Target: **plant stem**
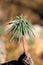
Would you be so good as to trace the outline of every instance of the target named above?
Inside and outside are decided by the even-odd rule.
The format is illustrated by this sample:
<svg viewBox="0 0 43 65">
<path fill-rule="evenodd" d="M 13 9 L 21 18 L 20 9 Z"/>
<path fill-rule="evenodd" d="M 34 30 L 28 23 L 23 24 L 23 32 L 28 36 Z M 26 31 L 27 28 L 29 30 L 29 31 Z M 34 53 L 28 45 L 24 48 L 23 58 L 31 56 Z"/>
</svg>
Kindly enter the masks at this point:
<svg viewBox="0 0 43 65">
<path fill-rule="evenodd" d="M 25 46 L 25 42 L 26 44 L 24 36 L 22 36 L 23 48 L 27 58 L 26 57 L 26 61 L 24 58 L 24 60 L 28 65 L 29 62 L 30 65 L 34 65 L 33 61 L 29 53 L 27 53 Z M 28 59 L 28 63 L 27 62 Z"/>
<path fill-rule="evenodd" d="M 26 54 L 25 44 L 25 40 L 23 35 L 22 34 L 22 38 L 23 46 L 24 51 Z"/>
<path fill-rule="evenodd" d="M 27 57 L 27 50 L 26 52 L 25 42 L 26 44 L 25 39 L 23 35 L 22 36 L 23 48 L 26 55 Z M 30 58 L 30 53 L 29 56 Z"/>
</svg>

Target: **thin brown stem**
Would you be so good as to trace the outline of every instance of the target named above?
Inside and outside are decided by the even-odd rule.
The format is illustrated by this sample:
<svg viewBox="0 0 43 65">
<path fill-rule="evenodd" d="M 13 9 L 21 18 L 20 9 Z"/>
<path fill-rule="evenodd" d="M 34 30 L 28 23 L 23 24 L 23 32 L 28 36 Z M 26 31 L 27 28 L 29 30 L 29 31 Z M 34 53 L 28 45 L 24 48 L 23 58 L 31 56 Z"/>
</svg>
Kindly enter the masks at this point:
<svg viewBox="0 0 43 65">
<path fill-rule="evenodd" d="M 25 53 L 26 53 L 25 44 L 25 40 L 24 36 L 22 36 L 23 48 Z"/>
<path fill-rule="evenodd" d="M 25 42 L 25 39 L 24 36 L 22 36 L 23 48 L 26 55 L 26 60 L 24 59 L 24 60 L 27 64 L 30 64 L 30 65 L 35 65 L 33 64 L 33 61 L 29 53 L 28 54 L 25 47 L 25 44 L 26 42 Z M 27 60 L 29 60 L 27 61 Z M 28 62 L 28 63 L 27 62 Z"/>
</svg>

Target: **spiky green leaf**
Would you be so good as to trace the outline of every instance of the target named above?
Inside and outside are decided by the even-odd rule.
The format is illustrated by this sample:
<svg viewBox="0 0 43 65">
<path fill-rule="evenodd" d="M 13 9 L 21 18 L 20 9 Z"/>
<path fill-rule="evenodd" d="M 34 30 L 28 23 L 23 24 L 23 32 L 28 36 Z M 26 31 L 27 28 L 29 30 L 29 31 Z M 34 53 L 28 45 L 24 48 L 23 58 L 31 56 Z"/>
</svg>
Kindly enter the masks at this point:
<svg viewBox="0 0 43 65">
<path fill-rule="evenodd" d="M 26 38 L 26 34 L 28 34 L 31 38 L 31 35 L 35 36 L 34 35 L 34 34 L 32 30 L 33 29 L 35 29 L 33 27 L 23 15 L 20 16 L 16 16 L 16 21 L 18 22 L 14 22 L 11 24 L 13 24 L 11 28 L 10 27 L 9 32 L 13 31 L 12 32 L 10 39 L 10 41 L 11 39 L 12 41 L 17 33 L 17 39 L 20 44 L 21 35 L 22 36 L 23 34 Z M 32 34 L 31 34 L 31 33 L 32 33 Z"/>
</svg>

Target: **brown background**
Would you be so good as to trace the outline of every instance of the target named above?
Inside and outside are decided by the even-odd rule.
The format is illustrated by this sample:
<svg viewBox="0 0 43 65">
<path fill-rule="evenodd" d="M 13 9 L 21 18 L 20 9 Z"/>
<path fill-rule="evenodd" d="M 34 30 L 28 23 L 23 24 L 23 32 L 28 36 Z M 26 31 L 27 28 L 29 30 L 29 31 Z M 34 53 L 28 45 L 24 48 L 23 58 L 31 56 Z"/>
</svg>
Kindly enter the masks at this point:
<svg viewBox="0 0 43 65">
<path fill-rule="evenodd" d="M 23 12 L 24 16 L 26 16 L 27 19 L 30 20 L 30 22 L 32 22 L 32 24 L 39 24 L 43 26 L 43 0 L 0 0 L 0 22 L 1 24 L 6 24 L 8 22 L 14 19 L 14 18 L 16 15 L 21 15 Z M 15 40 L 12 42 L 9 41 L 9 36 L 10 34 L 7 35 L 3 35 L 2 38 L 4 38 L 5 41 L 6 51 L 8 52 L 6 53 L 6 61 L 10 61 L 10 60 L 16 59 L 17 60 L 18 58 L 23 53 L 23 47 L 22 47 L 22 44 L 18 44 L 16 39 L 16 41 Z M 42 58 L 43 57 L 43 39 L 36 39 L 35 42 L 34 42 L 35 44 L 32 46 L 28 47 L 28 45 L 26 45 L 26 49 L 28 49 L 29 52 L 29 51 L 34 61 L 35 65 L 43 65 L 43 58 Z M 26 44 L 28 41 L 26 41 Z M 20 49 L 21 48 L 21 50 Z M 40 50 L 40 49 L 42 49 Z M 22 42 L 21 42 L 22 43 Z M 16 44 L 15 44 L 16 43 Z M 18 50 L 19 50 L 19 51 Z M 41 55 L 42 54 L 42 55 Z M 42 56 L 42 57 L 41 56 Z"/>
</svg>

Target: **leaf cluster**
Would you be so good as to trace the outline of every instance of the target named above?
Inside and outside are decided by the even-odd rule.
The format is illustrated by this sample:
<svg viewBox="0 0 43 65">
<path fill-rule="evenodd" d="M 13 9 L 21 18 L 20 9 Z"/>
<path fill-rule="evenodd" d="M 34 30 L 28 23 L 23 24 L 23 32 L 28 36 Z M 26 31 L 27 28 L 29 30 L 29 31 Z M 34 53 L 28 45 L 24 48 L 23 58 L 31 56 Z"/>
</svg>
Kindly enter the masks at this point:
<svg viewBox="0 0 43 65">
<path fill-rule="evenodd" d="M 19 43 L 21 39 L 21 37 L 22 35 L 26 37 L 27 33 L 30 37 L 31 36 L 31 32 L 33 36 L 34 36 L 34 35 L 33 31 L 32 31 L 33 27 L 26 18 L 22 15 L 20 16 L 16 16 L 16 18 L 14 21 L 14 22 L 9 23 L 9 25 L 12 24 L 12 25 L 8 30 L 8 32 L 11 32 L 12 30 L 12 33 L 10 37 L 11 42 L 14 38 L 16 34 L 17 35 L 17 39 Z M 15 20 L 17 21 L 16 23 Z"/>
</svg>

